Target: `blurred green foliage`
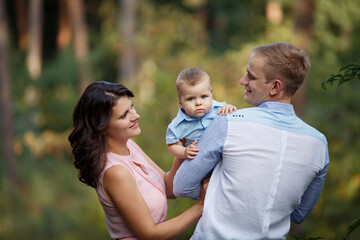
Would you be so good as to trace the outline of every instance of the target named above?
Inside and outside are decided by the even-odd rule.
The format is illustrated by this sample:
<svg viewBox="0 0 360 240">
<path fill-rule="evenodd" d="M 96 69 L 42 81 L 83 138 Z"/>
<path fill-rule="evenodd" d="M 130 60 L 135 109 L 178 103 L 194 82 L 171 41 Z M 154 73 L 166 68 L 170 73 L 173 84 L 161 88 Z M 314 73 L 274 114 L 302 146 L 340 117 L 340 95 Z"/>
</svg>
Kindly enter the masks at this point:
<svg viewBox="0 0 360 240">
<path fill-rule="evenodd" d="M 338 86 L 342 85 L 344 83 L 355 79 L 360 80 L 360 64 L 356 63 L 354 63 L 345 66 L 341 68 L 337 74 L 332 74 L 328 77 L 322 82 L 322 87 L 323 89 L 327 89 L 326 86 L 326 84 L 330 83 L 332 86 L 334 82 L 338 82 Z"/>
<path fill-rule="evenodd" d="M 135 40 L 137 55 L 136 82 L 129 86 L 135 94 L 134 103 L 141 116 L 140 123 L 142 134 L 135 139 L 145 152 L 165 170 L 170 169 L 173 159 L 165 144 L 165 134 L 167 126 L 178 111 L 176 96 L 175 80 L 181 70 L 189 66 L 203 68 L 210 75 L 215 99 L 233 104 L 240 108 L 249 107 L 243 100 L 244 92 L 237 82 L 245 73 L 245 69 L 252 47 L 279 41 L 294 42 L 297 37 L 294 33 L 294 21 L 295 1 L 280 0 L 284 16 L 281 25 L 273 25 L 266 22 L 265 13 L 266 1 L 178 0 L 169 1 L 155 0 L 139 0 L 137 14 L 137 28 Z M 45 60 L 41 78 L 36 81 L 30 80 L 25 67 L 25 53 L 11 45 L 11 68 L 15 137 L 14 147 L 23 187 L 20 193 L 14 192 L 5 177 L 0 178 L 0 239 L 109 239 L 104 216 L 94 190 L 77 181 L 77 170 L 73 167 L 71 151 L 67 139 L 72 127 L 71 116 L 73 108 L 80 94 L 77 88 L 77 70 L 71 45 Z M 312 67 L 307 80 L 307 105 L 304 120 L 325 134 L 328 139 L 331 163 L 320 200 L 311 214 L 300 227 L 304 236 L 320 236 L 326 239 L 341 239 L 351 221 L 360 216 L 360 138 L 360 98 L 356 95 L 360 90 L 360 81 L 351 81 L 338 88 L 334 87 L 326 91 L 321 88 L 322 80 L 349 62 L 359 62 L 360 48 L 358 41 L 360 37 L 360 3 L 356 0 L 317 0 L 314 14 L 313 35 L 309 51 L 312 61 Z M 89 63 L 93 80 L 117 81 L 119 55 L 124 46 L 117 34 L 118 0 L 105 0 L 98 4 L 96 10 L 87 15 L 90 49 Z M 174 217 L 192 205 L 194 201 L 187 199 L 168 200 L 169 217 Z M 176 239 L 190 239 L 193 227 Z M 357 228 L 348 239 L 360 239 L 360 232 Z M 199 15 L 204 8 L 208 14 L 205 23 Z M 0 164 L 0 174 L 4 177 L 4 166 Z"/>
</svg>

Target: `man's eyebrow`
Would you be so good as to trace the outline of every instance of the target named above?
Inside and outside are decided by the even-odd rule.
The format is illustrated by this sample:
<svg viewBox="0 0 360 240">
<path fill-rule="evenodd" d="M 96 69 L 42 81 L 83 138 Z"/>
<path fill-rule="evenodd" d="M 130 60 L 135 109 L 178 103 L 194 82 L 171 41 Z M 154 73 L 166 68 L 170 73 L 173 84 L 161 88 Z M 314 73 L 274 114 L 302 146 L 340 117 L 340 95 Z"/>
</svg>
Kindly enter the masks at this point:
<svg viewBox="0 0 360 240">
<path fill-rule="evenodd" d="M 256 76 L 250 71 L 248 67 L 246 67 L 246 69 L 247 73 L 254 77 Z"/>
</svg>

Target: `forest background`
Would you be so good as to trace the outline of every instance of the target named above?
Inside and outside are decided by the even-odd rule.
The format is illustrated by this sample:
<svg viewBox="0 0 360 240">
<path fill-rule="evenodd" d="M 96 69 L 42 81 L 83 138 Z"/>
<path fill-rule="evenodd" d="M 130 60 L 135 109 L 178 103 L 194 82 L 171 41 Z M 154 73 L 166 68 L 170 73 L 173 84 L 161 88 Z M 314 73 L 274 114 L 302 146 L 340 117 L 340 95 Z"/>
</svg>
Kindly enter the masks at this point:
<svg viewBox="0 0 360 240">
<path fill-rule="evenodd" d="M 109 239 L 104 215 L 94 190 L 78 181 L 69 144 L 67 138 L 72 128 L 71 116 L 73 108 L 85 86 L 90 82 L 103 80 L 123 83 L 135 93 L 134 104 L 141 116 L 140 123 L 142 134 L 135 139 L 145 152 L 165 170 L 170 169 L 173 159 L 165 144 L 165 134 L 167 126 L 179 110 L 176 98 L 175 80 L 180 71 L 187 67 L 199 67 L 208 72 L 211 78 L 215 99 L 233 104 L 240 108 L 251 107 L 243 102 L 244 91 L 237 81 L 243 76 L 252 47 L 280 41 L 289 42 L 310 53 L 312 66 L 304 86 L 293 99 L 296 112 L 302 119 L 325 134 L 329 142 L 330 166 L 321 197 L 311 214 L 303 224 L 291 227 L 291 232 L 297 235 L 312 237 L 322 236 L 326 239 L 342 239 L 350 222 L 360 216 L 360 120 L 360 81 L 352 81 L 340 86 L 327 86 L 328 90 L 321 89 L 321 81 L 344 65 L 360 61 L 360 0 L 255 0 L 249 1 L 227 0 L 51 0 L 0 0 L 0 71 L 1 115 L 0 208 L 0 239 Z M 169 200 L 169 218 L 178 215 L 194 203 L 188 199 Z M 176 239 L 190 239 L 193 227 Z M 356 229 L 350 239 L 360 239 L 360 230 Z"/>
</svg>

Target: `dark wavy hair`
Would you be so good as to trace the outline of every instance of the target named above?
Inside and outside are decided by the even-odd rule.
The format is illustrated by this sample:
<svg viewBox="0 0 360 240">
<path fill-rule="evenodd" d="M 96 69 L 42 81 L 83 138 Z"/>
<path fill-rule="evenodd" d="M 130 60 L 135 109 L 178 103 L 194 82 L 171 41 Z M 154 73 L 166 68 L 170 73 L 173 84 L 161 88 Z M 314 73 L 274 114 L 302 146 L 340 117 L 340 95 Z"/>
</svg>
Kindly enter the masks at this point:
<svg viewBox="0 0 360 240">
<path fill-rule="evenodd" d="M 78 177 L 80 181 L 92 187 L 96 188 L 99 175 L 104 168 L 106 162 L 105 155 L 108 147 L 105 132 L 108 126 L 109 121 L 112 114 L 112 108 L 120 97 L 125 96 L 134 97 L 133 93 L 123 85 L 101 81 L 90 84 L 83 93 L 75 107 L 72 118 L 74 128 L 68 139 L 71 145 L 75 161 L 74 162 L 74 166 L 79 170 Z"/>
</svg>

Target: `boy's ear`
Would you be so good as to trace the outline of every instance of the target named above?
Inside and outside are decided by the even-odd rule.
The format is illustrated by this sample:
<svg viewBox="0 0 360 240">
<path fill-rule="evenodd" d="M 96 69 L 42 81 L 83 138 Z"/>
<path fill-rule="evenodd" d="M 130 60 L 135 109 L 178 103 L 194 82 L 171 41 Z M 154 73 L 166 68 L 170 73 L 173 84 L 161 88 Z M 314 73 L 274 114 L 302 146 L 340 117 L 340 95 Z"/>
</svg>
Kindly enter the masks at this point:
<svg viewBox="0 0 360 240">
<path fill-rule="evenodd" d="M 183 108 L 182 103 L 180 99 L 178 98 L 177 98 L 180 108 L 184 109 Z"/>
<path fill-rule="evenodd" d="M 271 84 L 272 84 L 272 87 L 270 93 L 271 96 L 277 95 L 282 90 L 283 86 L 282 82 L 278 79 L 274 79 L 276 80 L 273 80 Z"/>
</svg>

